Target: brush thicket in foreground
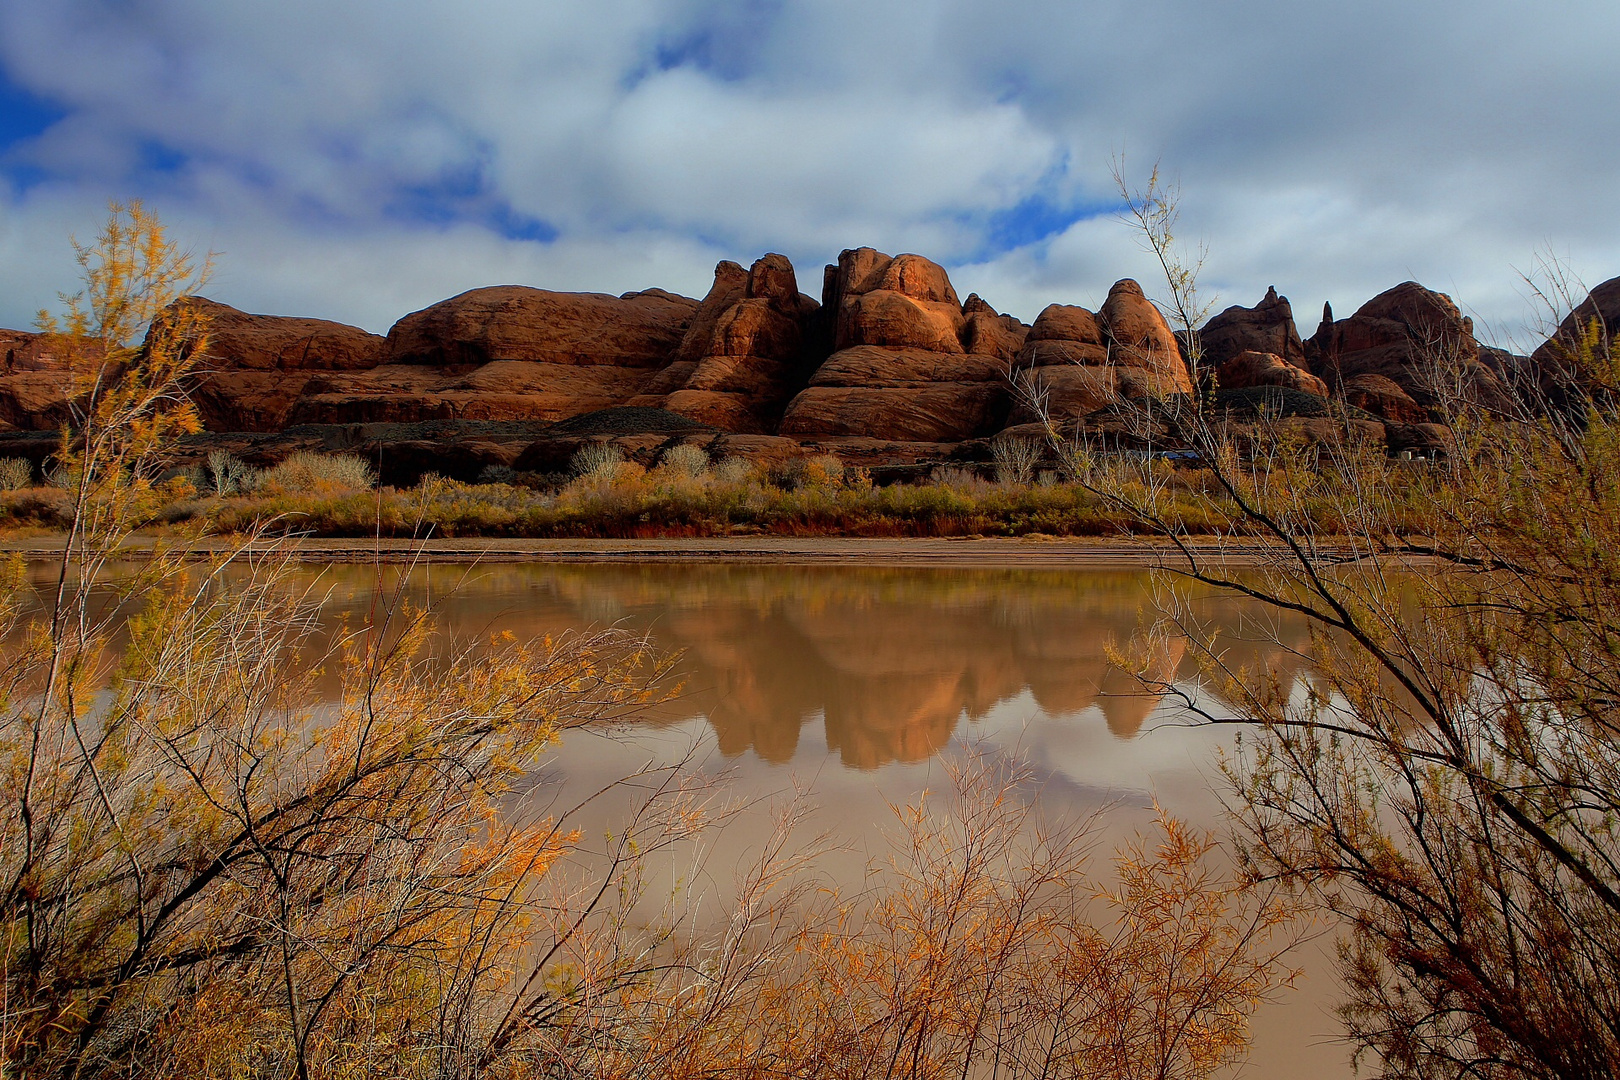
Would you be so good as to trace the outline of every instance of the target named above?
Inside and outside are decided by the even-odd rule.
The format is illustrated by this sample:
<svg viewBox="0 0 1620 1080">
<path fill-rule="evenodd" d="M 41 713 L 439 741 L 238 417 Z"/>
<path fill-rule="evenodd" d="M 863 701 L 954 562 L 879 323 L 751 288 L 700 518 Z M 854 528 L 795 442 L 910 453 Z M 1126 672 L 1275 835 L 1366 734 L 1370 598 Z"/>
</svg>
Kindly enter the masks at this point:
<svg viewBox="0 0 1620 1080">
<path fill-rule="evenodd" d="M 809 458 L 769 472 L 735 457 L 712 465 L 697 447 L 678 447 L 651 471 L 618 459 L 610 447 L 596 448 L 602 461 L 585 461 L 571 480 L 547 484 L 455 481 L 430 474 L 414 489 L 372 488 L 366 464 L 355 457 L 306 455 L 245 480 L 239 463 L 216 463 L 218 480 L 203 474 L 151 486 L 148 511 L 151 525 L 200 526 L 226 533 L 245 533 L 272 521 L 282 529 L 324 536 L 605 538 L 702 537 L 749 534 L 800 536 L 1121 536 L 1136 531 L 1140 523 L 1086 485 L 1069 482 L 1048 471 L 1036 482 L 992 482 L 964 469 L 938 468 L 927 482 L 876 486 L 862 470 L 844 468 L 834 457 Z M 1190 535 L 1230 532 L 1232 519 L 1211 506 L 1215 488 L 1207 471 L 1171 462 L 1120 457 L 1102 466 Z M 1264 483 L 1296 488 L 1319 507 L 1318 526 L 1327 535 L 1340 531 L 1343 517 L 1333 474 L 1302 462 L 1291 466 L 1274 460 L 1266 463 Z M 47 486 L 0 491 L 6 526 L 64 529 L 68 511 L 66 493 Z M 1421 506 L 1435 479 L 1433 467 L 1373 462 L 1367 466 L 1388 470 L 1412 493 L 1412 506 Z"/>
<path fill-rule="evenodd" d="M 153 320 L 197 284 L 198 271 L 139 206 L 118 208 L 95 245 L 78 249 L 87 288 L 46 331 L 61 337 L 84 420 L 63 444 L 48 487 L 8 495 L 67 528 L 56 571 L 36 587 L 18 557 L 0 564 L 0 1072 L 55 1080 L 167 1077 L 674 1078 L 1037 1076 L 1197 1080 L 1242 1057 L 1253 1007 L 1288 977 L 1277 951 L 1298 908 L 1291 897 L 1212 870 L 1212 842 L 1169 820 L 1099 873 L 1088 867 L 1085 822 L 1043 822 L 1029 773 L 986 754 L 960 756 L 943 791 L 898 810 L 891 859 L 862 877 L 854 897 L 828 889 L 795 802 L 722 899 L 677 886 L 661 904 L 654 889 L 730 809 L 713 773 L 685 760 L 650 766 L 606 789 L 629 808 L 605 835 L 583 833 L 540 762 L 567 728 L 610 728 L 658 693 L 666 665 L 622 631 L 534 641 L 450 642 L 430 616 L 382 598 L 327 645 L 319 594 L 298 585 L 285 549 L 243 550 L 201 567 L 163 546 L 133 567 L 116 561 L 133 528 L 201 516 L 239 526 L 270 513 L 342 513 L 345 527 L 392 514 L 390 529 L 421 528 L 470 491 L 602 514 L 610 501 L 774 499 L 736 467 L 715 483 L 693 454 L 676 455 L 658 478 L 636 477 L 604 451 L 559 495 L 444 485 L 375 496 L 363 462 L 300 457 L 261 474 L 213 460 L 214 503 L 197 503 L 191 478 L 150 484 L 166 450 L 199 422 L 178 388 L 203 348 L 203 326 Z M 783 501 L 882 497 L 844 484 L 823 461 Z"/>
</svg>

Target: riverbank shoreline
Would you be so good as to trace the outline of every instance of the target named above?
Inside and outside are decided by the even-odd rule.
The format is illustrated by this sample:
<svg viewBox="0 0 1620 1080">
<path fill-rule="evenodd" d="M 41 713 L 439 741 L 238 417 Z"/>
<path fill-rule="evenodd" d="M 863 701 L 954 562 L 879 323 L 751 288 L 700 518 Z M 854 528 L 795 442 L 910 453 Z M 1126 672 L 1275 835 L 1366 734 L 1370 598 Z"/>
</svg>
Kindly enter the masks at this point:
<svg viewBox="0 0 1620 1080">
<path fill-rule="evenodd" d="M 1146 568 L 1186 566 L 1186 559 L 1176 547 L 1153 540 L 1038 537 L 936 538 L 782 537 L 528 539 L 454 538 L 419 540 L 305 537 L 247 543 L 236 538 L 212 537 L 186 545 L 169 538 L 139 535 L 131 538 L 121 554 L 132 559 L 150 558 L 157 550 L 175 551 L 178 546 L 200 560 L 232 552 L 290 551 L 300 561 L 328 563 L 484 563 L 537 562 L 560 563 L 751 563 L 797 565 Z M 1257 566 L 1286 553 L 1275 546 L 1257 543 L 1199 541 L 1188 546 L 1201 562 L 1225 566 Z M 40 536 L 0 539 L 0 554 L 17 554 L 30 561 L 59 559 L 64 536 Z"/>
</svg>

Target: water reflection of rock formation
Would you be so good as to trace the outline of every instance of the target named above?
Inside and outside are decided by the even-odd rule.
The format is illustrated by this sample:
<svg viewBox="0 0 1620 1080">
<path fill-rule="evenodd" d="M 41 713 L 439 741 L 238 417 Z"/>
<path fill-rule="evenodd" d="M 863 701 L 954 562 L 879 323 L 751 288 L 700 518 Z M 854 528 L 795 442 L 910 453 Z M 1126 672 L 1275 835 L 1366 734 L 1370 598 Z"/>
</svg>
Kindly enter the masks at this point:
<svg viewBox="0 0 1620 1080">
<path fill-rule="evenodd" d="M 444 622 L 478 633 L 493 625 L 527 635 L 616 619 L 649 632 L 660 647 L 683 650 L 683 693 L 671 716 L 706 715 L 727 757 L 752 750 L 768 762 L 785 762 L 795 754 L 804 724 L 822 718 L 828 744 L 847 764 L 863 768 L 924 760 L 944 746 L 963 722 L 976 720 L 1026 691 L 1047 714 L 1067 718 L 1095 707 L 1116 737 L 1136 736 L 1161 703 L 1108 661 L 1108 643 L 1128 649 L 1144 627 L 1145 574 L 1134 572 L 917 571 L 839 568 L 667 567 L 495 567 L 482 572 L 445 601 Z M 1233 664 L 1293 675 L 1289 651 L 1264 634 L 1247 631 L 1239 604 L 1211 601 L 1201 607 Z M 1183 640 L 1174 639 L 1150 652 L 1149 676 L 1169 682 L 1195 676 L 1195 659 Z M 1295 647 L 1303 641 L 1303 631 L 1273 626 Z"/>
</svg>

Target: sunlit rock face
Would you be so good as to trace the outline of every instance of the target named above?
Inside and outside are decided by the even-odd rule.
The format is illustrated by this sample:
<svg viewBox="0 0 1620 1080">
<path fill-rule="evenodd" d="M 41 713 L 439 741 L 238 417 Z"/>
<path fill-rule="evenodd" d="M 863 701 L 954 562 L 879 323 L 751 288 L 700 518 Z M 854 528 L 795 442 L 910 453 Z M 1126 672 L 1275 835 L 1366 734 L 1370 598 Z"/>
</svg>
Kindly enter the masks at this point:
<svg viewBox="0 0 1620 1080">
<path fill-rule="evenodd" d="M 213 430 L 242 431 L 275 431 L 287 426 L 300 400 L 321 373 L 364 372 L 385 361 L 387 340 L 359 328 L 325 320 L 249 314 L 223 304 L 197 298 L 187 302 L 202 307 L 207 321 L 207 350 L 198 360 L 192 395 L 206 427 Z"/>
<path fill-rule="evenodd" d="M 39 334 L 0 329 L 0 354 L 5 362 L 0 369 L 0 430 L 7 428 L 29 431 L 53 431 L 72 420 L 71 379 L 68 370 L 68 359 L 61 344 Z"/>
<path fill-rule="evenodd" d="M 402 318 L 388 333 L 386 362 L 365 372 L 329 374 L 311 379 L 290 418 L 297 423 L 413 422 L 432 419 L 553 421 L 621 404 L 641 391 L 668 361 L 698 311 L 698 302 L 657 289 L 621 296 L 549 292 L 517 285 L 473 290 Z"/>
<path fill-rule="evenodd" d="M 1073 305 L 1051 305 L 1044 309 L 1031 329 L 1014 366 L 1020 389 L 1008 425 L 1020 426 L 1047 420 L 1065 427 L 1125 399 L 1188 393 L 1192 384 L 1177 341 L 1167 322 L 1133 279 L 1117 281 L 1098 313 Z"/>
<path fill-rule="evenodd" d="M 800 294 L 792 264 L 780 254 L 767 254 L 744 273 L 736 263 L 723 262 L 717 266 L 715 282 L 674 355 L 675 359 L 630 404 L 663 408 L 720 429 L 738 434 L 767 434 L 775 432 L 789 397 L 800 388 L 822 353 L 818 348 L 818 302 Z"/>
<path fill-rule="evenodd" d="M 858 436 L 927 443 L 956 442 L 992 434 L 1004 425 L 1011 402 L 1007 373 L 1024 331 L 1021 323 L 1001 316 L 975 296 L 969 310 L 961 304 L 944 268 L 918 255 L 889 256 L 869 248 L 846 250 L 824 274 L 823 304 L 833 327 L 833 354 L 817 368 L 807 387 L 788 405 L 779 431 L 790 436 Z"/>
<path fill-rule="evenodd" d="M 173 464 L 186 468 L 221 446 L 267 465 L 298 449 L 381 450 L 388 482 L 412 483 L 420 465 L 440 458 L 461 479 L 494 465 L 556 471 L 578 445 L 547 425 L 627 407 L 659 411 L 671 424 L 590 433 L 614 439 L 631 457 L 655 455 L 676 422 L 699 425 L 710 439 L 738 440 L 725 451 L 781 457 L 834 452 L 852 465 L 892 470 L 889 479 L 926 474 L 937 464 L 984 466 L 994 435 L 1045 437 L 1047 421 L 1107 438 L 1124 434 L 1131 401 L 1193 392 L 1183 344 L 1137 281 L 1117 281 L 1098 310 L 1053 303 L 1029 327 L 974 294 L 961 301 L 945 268 L 917 254 L 890 255 L 865 247 L 846 250 L 823 272 L 821 303 L 803 293 L 791 262 L 769 253 L 747 266 L 723 260 L 701 302 L 656 288 L 615 296 L 504 285 L 474 289 L 402 317 L 385 337 L 327 320 L 251 314 L 199 297 L 211 327 L 188 389 L 211 436 L 274 434 L 276 439 L 179 442 Z M 1348 424 L 1390 448 L 1445 446 L 1443 424 L 1451 406 L 1470 403 L 1508 416 L 1547 408 L 1579 414 L 1596 389 L 1570 359 L 1568 345 L 1596 318 L 1605 333 L 1620 321 L 1619 277 L 1599 286 L 1551 340 L 1527 357 L 1483 346 L 1453 300 L 1410 281 L 1381 293 L 1344 320 L 1325 315 L 1312 338 L 1302 342 L 1287 298 L 1270 289 L 1254 307 L 1230 306 L 1201 327 L 1200 392 L 1277 389 L 1280 394 L 1238 394 L 1222 406 L 1230 411 L 1277 399 L 1295 410 L 1274 415 L 1315 440 L 1327 399 L 1350 407 Z M 45 436 L 75 417 L 61 343 L 19 331 L 0 331 L 0 455 L 50 456 Z M 432 430 L 355 432 L 357 426 L 435 425 Z M 1234 432 L 1254 418 L 1238 414 Z"/>
</svg>

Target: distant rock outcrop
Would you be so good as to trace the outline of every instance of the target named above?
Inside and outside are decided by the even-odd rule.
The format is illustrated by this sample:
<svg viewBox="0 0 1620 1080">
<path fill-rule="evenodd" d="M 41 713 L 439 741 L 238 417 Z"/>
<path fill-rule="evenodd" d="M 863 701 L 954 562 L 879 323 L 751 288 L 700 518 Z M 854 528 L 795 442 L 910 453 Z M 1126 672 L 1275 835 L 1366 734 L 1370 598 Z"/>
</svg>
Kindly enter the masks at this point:
<svg viewBox="0 0 1620 1080">
<path fill-rule="evenodd" d="M 376 367 L 385 360 L 386 339 L 353 326 L 318 319 L 248 314 L 228 305 L 198 297 L 182 302 L 200 309 L 208 325 L 207 352 L 197 359 L 191 394 L 208 429 L 222 431 L 275 431 L 285 427 L 316 372 L 356 372 Z"/>
<path fill-rule="evenodd" d="M 1292 389 L 1323 397 L 1328 396 L 1328 388 L 1323 381 L 1302 368 L 1289 363 L 1281 356 L 1268 352 L 1244 351 L 1220 363 L 1216 371 L 1217 385 L 1222 389 L 1236 389 L 1264 386 L 1274 386 Z"/>
<path fill-rule="evenodd" d="M 1589 371 L 1582 369 L 1579 356 L 1590 333 L 1594 359 L 1612 355 L 1620 332 L 1620 276 L 1601 283 L 1563 320 L 1550 338 L 1533 353 L 1529 363 L 1520 367 L 1520 382 L 1534 380 L 1534 394 L 1560 411 L 1578 414 L 1598 389 Z"/>
<path fill-rule="evenodd" d="M 1191 392 L 1191 383 L 1178 343 L 1168 324 L 1133 279 L 1124 279 L 1113 285 L 1101 310 L 1095 314 L 1082 307 L 1054 304 L 1041 311 L 1017 359 L 1022 391 L 1010 421 L 1015 425 L 1035 422 L 1042 411 L 1053 421 L 1066 426 L 1124 399 Z"/>
<path fill-rule="evenodd" d="M 1204 364 L 1216 369 L 1245 352 L 1272 354 L 1294 367 L 1304 369 L 1308 363 L 1303 343 L 1294 320 L 1289 302 L 1272 287 L 1253 309 L 1235 305 L 1214 316 L 1198 333 Z"/>
<path fill-rule="evenodd" d="M 815 359 L 813 322 L 821 305 L 799 292 L 792 263 L 780 254 L 767 254 L 741 276 L 739 265 L 726 261 L 717 266 L 715 283 L 674 355 L 677 359 L 661 372 L 631 404 L 664 408 L 732 432 L 756 434 L 774 433 L 790 394 L 801 388 Z"/>
<path fill-rule="evenodd" d="M 469 369 L 494 361 L 523 361 L 558 365 L 657 368 L 667 364 L 701 305 L 694 300 L 657 289 L 614 296 L 590 293 L 560 293 L 519 286 L 498 286 L 471 290 L 400 319 L 388 333 L 388 363 Z"/>
<path fill-rule="evenodd" d="M 976 296 L 971 311 L 964 310 L 943 268 L 917 255 L 887 256 L 868 247 L 845 251 L 824 276 L 824 306 L 834 326 L 834 353 L 815 370 L 806 387 L 788 405 L 779 431 L 792 436 L 861 436 L 913 442 L 955 442 L 996 433 L 1005 422 L 1010 402 L 1007 374 L 1013 344 L 1021 337 L 1021 324 L 998 315 Z M 963 339 L 997 351 L 986 353 L 969 352 Z"/>
<path fill-rule="evenodd" d="M 1473 321 L 1461 313 L 1449 296 L 1429 290 L 1414 282 L 1405 282 L 1371 299 L 1347 319 L 1323 323 L 1306 345 L 1313 372 L 1335 392 L 1349 394 L 1358 377 L 1377 376 L 1394 384 L 1406 397 L 1425 410 L 1451 397 L 1505 412 L 1515 408 L 1515 397 L 1499 377 L 1479 359 L 1480 347 L 1473 335 Z M 1390 420 L 1401 420 L 1370 395 L 1360 407 Z"/>
<path fill-rule="evenodd" d="M 0 330 L 0 354 L 5 364 L 0 370 L 0 426 L 25 430 L 53 430 L 71 421 L 70 382 L 66 359 L 60 354 L 58 345 L 45 336 L 21 331 Z"/>
<path fill-rule="evenodd" d="M 384 336 L 320 319 L 249 314 L 211 300 L 191 299 L 209 318 L 209 342 L 189 386 L 208 430 L 193 449 L 226 448 L 262 465 L 295 448 L 362 450 L 382 461 L 386 480 L 407 483 L 424 469 L 470 478 L 491 465 L 554 472 L 587 440 L 610 438 L 638 463 L 651 464 L 674 440 L 701 439 L 711 456 L 738 453 L 766 461 L 828 451 L 889 478 L 926 475 L 934 466 L 988 461 L 992 437 L 1043 436 L 1042 419 L 1131 441 L 1144 414 L 1121 403 L 1194 393 L 1182 343 L 1134 280 L 1116 282 L 1099 310 L 1053 303 L 1029 327 L 974 294 L 960 301 L 945 268 L 921 256 L 855 248 L 824 271 L 821 303 L 803 294 L 788 258 L 768 253 L 748 267 L 724 260 L 702 302 L 656 289 L 616 296 L 553 292 L 513 285 L 474 289 L 405 316 Z M 1346 429 L 1394 448 L 1445 450 L 1449 410 L 1461 402 L 1515 416 L 1539 407 L 1580 417 L 1597 388 L 1570 364 L 1570 346 L 1596 318 L 1605 337 L 1620 323 L 1620 277 L 1600 285 L 1531 358 L 1483 346 L 1451 298 L 1406 281 L 1336 321 L 1329 305 L 1314 336 L 1302 342 L 1288 300 L 1272 289 L 1253 307 L 1230 306 L 1199 330 L 1207 391 L 1238 429 L 1261 416 L 1293 423 L 1309 438 L 1339 438 Z M 0 330 L 0 433 L 37 462 L 54 451 L 53 431 L 74 420 L 71 379 L 59 339 Z M 630 424 L 635 430 L 573 430 L 568 423 Z"/>
<path fill-rule="evenodd" d="M 514 285 L 473 290 L 402 318 L 388 333 L 386 362 L 363 372 L 333 372 L 312 378 L 289 420 L 294 423 L 413 422 L 432 419 L 509 420 L 555 420 L 624 403 L 641 392 L 668 361 L 697 313 L 699 302 L 657 289 L 623 295 L 556 293 Z"/>
</svg>

